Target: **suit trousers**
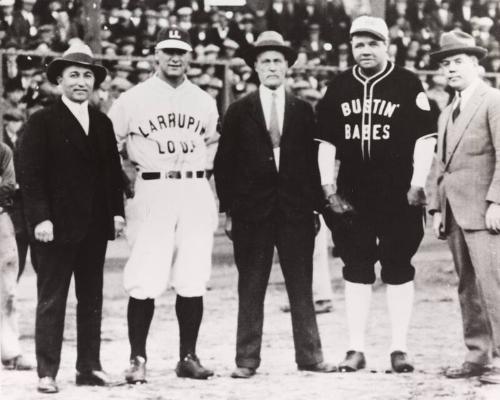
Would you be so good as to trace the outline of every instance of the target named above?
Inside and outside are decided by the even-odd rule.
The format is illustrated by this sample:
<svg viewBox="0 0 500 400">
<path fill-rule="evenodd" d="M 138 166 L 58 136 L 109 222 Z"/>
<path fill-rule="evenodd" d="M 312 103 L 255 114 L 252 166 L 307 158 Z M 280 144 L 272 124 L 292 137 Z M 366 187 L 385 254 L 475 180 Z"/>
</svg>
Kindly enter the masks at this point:
<svg viewBox="0 0 500 400">
<path fill-rule="evenodd" d="M 16 307 L 16 297 L 18 266 L 18 260 L 13 223 L 8 214 L 5 212 L 0 213 L 0 349 L 2 361 L 8 361 L 22 354 L 19 340 L 18 319 L 18 315 Z"/>
<path fill-rule="evenodd" d="M 273 260 L 274 247 L 277 249 L 290 303 L 296 364 L 301 365 L 311 365 L 323 361 L 322 352 L 312 297 L 312 261 L 314 245 L 314 229 L 312 216 L 303 220 L 289 221 L 277 216 L 258 222 L 246 222 L 233 219 L 233 242 L 236 265 L 239 273 L 238 289 L 239 301 L 237 336 L 236 365 L 240 367 L 258 368 L 260 364 L 265 296 Z"/>
<path fill-rule="evenodd" d="M 467 349 L 466 361 L 484 365 L 489 363 L 492 356 L 498 358 L 500 349 L 500 235 L 494 235 L 485 230 L 464 230 L 457 223 L 450 208 L 448 208 L 447 222 L 448 228 L 448 243 L 452 253 L 459 280 L 458 287 L 458 293 L 462 316 L 464 338 Z"/>
<path fill-rule="evenodd" d="M 56 377 L 59 368 L 64 326 L 67 296 L 72 275 L 74 275 L 77 304 L 77 353 L 76 370 L 82 372 L 88 372 L 92 370 L 101 370 L 100 353 L 103 275 L 103 269 L 107 244 L 107 237 L 105 229 L 96 222 L 91 224 L 90 228 L 86 236 L 81 242 L 73 243 L 61 243 L 53 242 L 45 243 L 37 242 L 35 254 L 38 266 L 37 279 L 38 300 L 36 314 L 35 341 L 39 377 Z"/>
</svg>

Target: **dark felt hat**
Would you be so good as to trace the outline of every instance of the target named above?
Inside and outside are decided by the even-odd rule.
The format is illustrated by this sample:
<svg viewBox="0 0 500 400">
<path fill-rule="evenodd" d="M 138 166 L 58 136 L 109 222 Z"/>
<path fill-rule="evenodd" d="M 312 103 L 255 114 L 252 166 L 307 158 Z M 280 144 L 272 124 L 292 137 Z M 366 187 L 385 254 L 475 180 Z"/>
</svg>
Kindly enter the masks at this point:
<svg viewBox="0 0 500 400">
<path fill-rule="evenodd" d="M 258 37 L 254 45 L 248 48 L 242 56 L 247 64 L 253 68 L 257 56 L 263 52 L 273 50 L 281 52 L 285 57 L 288 62 L 289 66 L 292 66 L 295 62 L 297 58 L 297 52 L 292 48 L 286 45 L 282 35 L 275 31 L 263 31 Z"/>
<path fill-rule="evenodd" d="M 485 48 L 477 46 L 473 37 L 465 32 L 458 30 L 453 30 L 442 34 L 440 38 L 440 49 L 430 54 L 432 61 L 438 62 L 447 57 L 462 53 L 477 56 L 480 60 L 487 54 L 487 50 Z"/>
</svg>

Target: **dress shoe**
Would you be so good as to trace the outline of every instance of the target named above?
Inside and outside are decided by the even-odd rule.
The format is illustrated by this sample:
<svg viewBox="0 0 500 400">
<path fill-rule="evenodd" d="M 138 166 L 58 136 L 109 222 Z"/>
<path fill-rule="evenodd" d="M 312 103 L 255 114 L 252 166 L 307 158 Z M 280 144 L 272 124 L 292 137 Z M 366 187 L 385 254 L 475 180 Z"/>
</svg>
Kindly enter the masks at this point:
<svg viewBox="0 0 500 400">
<path fill-rule="evenodd" d="M 338 368 L 340 372 L 354 372 L 361 369 L 365 368 L 366 364 L 366 360 L 363 352 L 353 351 L 355 350 L 351 350 L 346 353 L 345 359 L 340 363 Z"/>
<path fill-rule="evenodd" d="M 328 373 L 337 372 L 337 366 L 333 364 L 325 362 L 320 362 L 315 364 L 309 365 L 299 365 L 297 370 L 304 371 L 323 373 Z"/>
<path fill-rule="evenodd" d="M 485 372 L 479 377 L 479 381 L 483 383 L 494 384 L 500 384 L 500 368 L 496 367 L 492 367 L 492 368 Z"/>
<path fill-rule="evenodd" d="M 146 383 L 146 362 L 145 357 L 137 356 L 130 360 L 130 366 L 125 372 L 125 376 L 126 382 L 131 384 Z"/>
<path fill-rule="evenodd" d="M 488 368 L 483 365 L 475 363 L 469 362 L 464 362 L 461 367 L 455 368 L 448 368 L 445 372 L 445 376 L 450 379 L 457 379 L 474 377 L 482 375 L 488 371 Z"/>
<path fill-rule="evenodd" d="M 316 314 L 328 313 L 332 311 L 333 309 L 332 301 L 330 300 L 318 300 L 314 302 L 314 310 Z"/>
<path fill-rule="evenodd" d="M 26 359 L 26 358 L 21 355 L 18 356 L 13 358 L 9 360 L 2 360 L 2 363 L 5 369 L 9 370 L 26 371 L 31 370 L 34 368 L 33 364 Z"/>
<path fill-rule="evenodd" d="M 256 374 L 256 369 L 254 368 L 242 367 L 238 367 L 230 374 L 231 378 L 240 379 L 246 379 L 250 378 Z"/>
<path fill-rule="evenodd" d="M 78 372 L 77 370 L 76 377 L 76 385 L 81 386 L 85 385 L 86 386 L 111 386 L 113 383 L 111 379 L 107 374 L 107 373 L 101 370 L 95 370 L 87 372 Z"/>
<path fill-rule="evenodd" d="M 412 372 L 414 371 L 414 366 L 409 362 L 408 357 L 406 353 L 401 351 L 393 351 L 390 355 L 392 370 L 397 373 Z"/>
<path fill-rule="evenodd" d="M 193 354 L 188 354 L 181 360 L 177 364 L 175 371 L 178 377 L 183 377 L 195 379 L 206 379 L 214 375 L 213 371 L 202 366 L 197 356 Z"/>
<path fill-rule="evenodd" d="M 56 393 L 59 391 L 56 383 L 54 378 L 50 377 L 43 377 L 39 379 L 39 380 L 37 388 L 37 391 L 41 393 Z"/>
</svg>

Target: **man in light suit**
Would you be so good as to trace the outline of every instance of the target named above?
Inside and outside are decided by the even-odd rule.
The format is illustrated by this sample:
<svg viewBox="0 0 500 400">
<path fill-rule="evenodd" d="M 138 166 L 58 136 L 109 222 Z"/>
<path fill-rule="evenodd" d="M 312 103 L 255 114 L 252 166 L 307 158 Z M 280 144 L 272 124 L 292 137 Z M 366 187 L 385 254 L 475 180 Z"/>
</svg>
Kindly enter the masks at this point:
<svg viewBox="0 0 500 400">
<path fill-rule="evenodd" d="M 450 247 L 459 279 L 458 293 L 462 314 L 465 343 L 468 349 L 464 363 L 458 368 L 451 368 L 446 371 L 447 378 L 465 378 L 480 375 L 480 380 L 489 383 L 500 383 L 500 140 L 500 91 L 489 87 L 479 77 L 478 60 L 485 56 L 487 50 L 476 46 L 473 37 L 460 31 L 452 31 L 442 34 L 440 41 L 440 49 L 431 55 L 434 60 L 439 62 L 451 88 L 455 89 L 455 98 L 443 111 L 439 119 L 439 134 L 436 163 L 436 180 L 430 210 L 434 220 L 433 224 L 436 235 L 442 239 L 446 238 Z"/>
<path fill-rule="evenodd" d="M 35 343 L 39 381 L 38 392 L 55 394 L 58 390 L 55 379 L 59 368 L 67 297 L 71 279 L 74 273 L 77 304 L 77 340 L 76 385 L 108 386 L 111 380 L 102 370 L 100 359 L 100 347 L 103 277 L 103 268 L 108 240 L 114 239 L 123 229 L 124 217 L 121 167 L 112 123 L 106 115 L 88 106 L 88 100 L 94 88 L 99 86 L 106 77 L 106 69 L 95 63 L 91 50 L 85 45 L 78 45 L 68 49 L 62 56 L 53 60 L 47 68 L 48 81 L 59 86 L 63 96 L 53 104 L 33 114 L 27 122 L 19 154 L 19 173 L 25 213 L 29 231 L 35 242 L 35 255 L 37 259 L 37 280 L 38 300 L 36 314 Z"/>
<path fill-rule="evenodd" d="M 239 297 L 236 367 L 232 378 L 251 378 L 259 367 L 264 313 L 264 299 L 272 264 L 275 246 L 278 252 L 290 303 L 295 349 L 295 358 L 299 369 L 315 372 L 332 372 L 336 370 L 334 366 L 324 362 L 312 298 L 312 263 L 315 233 L 313 209 L 319 210 L 321 205 L 321 190 L 313 138 L 315 122 L 312 106 L 286 92 L 284 84 L 287 68 L 296 61 L 297 53 L 285 44 L 281 35 L 273 30 L 262 33 L 246 56 L 246 62 L 254 67 L 261 83 L 259 89 L 235 102 L 227 109 L 214 167 L 216 187 L 220 202 L 220 211 L 226 213 L 226 232 L 233 241 L 236 265 L 239 273 L 238 293 Z"/>
</svg>

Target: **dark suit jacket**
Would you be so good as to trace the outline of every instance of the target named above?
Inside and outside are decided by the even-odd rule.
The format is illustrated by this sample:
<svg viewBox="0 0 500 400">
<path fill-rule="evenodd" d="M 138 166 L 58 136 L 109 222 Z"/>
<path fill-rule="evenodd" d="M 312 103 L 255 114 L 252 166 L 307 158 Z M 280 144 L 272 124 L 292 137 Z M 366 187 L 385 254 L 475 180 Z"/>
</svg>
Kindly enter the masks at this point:
<svg viewBox="0 0 500 400">
<path fill-rule="evenodd" d="M 280 148 L 280 164 L 279 173 L 276 168 L 271 141 L 266 126 L 258 90 L 231 104 L 226 113 L 214 167 L 216 187 L 220 202 L 220 212 L 230 211 L 233 218 L 255 222 L 267 218 L 274 212 L 279 212 L 288 219 L 312 216 L 313 209 L 319 209 L 321 201 L 321 188 L 317 163 L 317 148 L 313 139 L 315 120 L 313 110 L 309 104 L 287 93 L 285 99 L 285 113 Z"/>
<path fill-rule="evenodd" d="M 102 221 L 109 239 L 114 239 L 114 224 L 113 219 L 115 215 L 124 215 L 121 179 L 121 168 L 112 123 L 104 113 L 89 107 L 89 134 L 87 138 L 80 124 L 60 98 L 56 103 L 33 114 L 27 122 L 19 153 L 19 175 L 26 217 L 31 235 L 37 224 L 45 220 L 51 220 L 54 226 L 54 241 L 60 243 L 74 243 L 83 239 L 87 233 L 96 201 L 106 204 Z"/>
</svg>

